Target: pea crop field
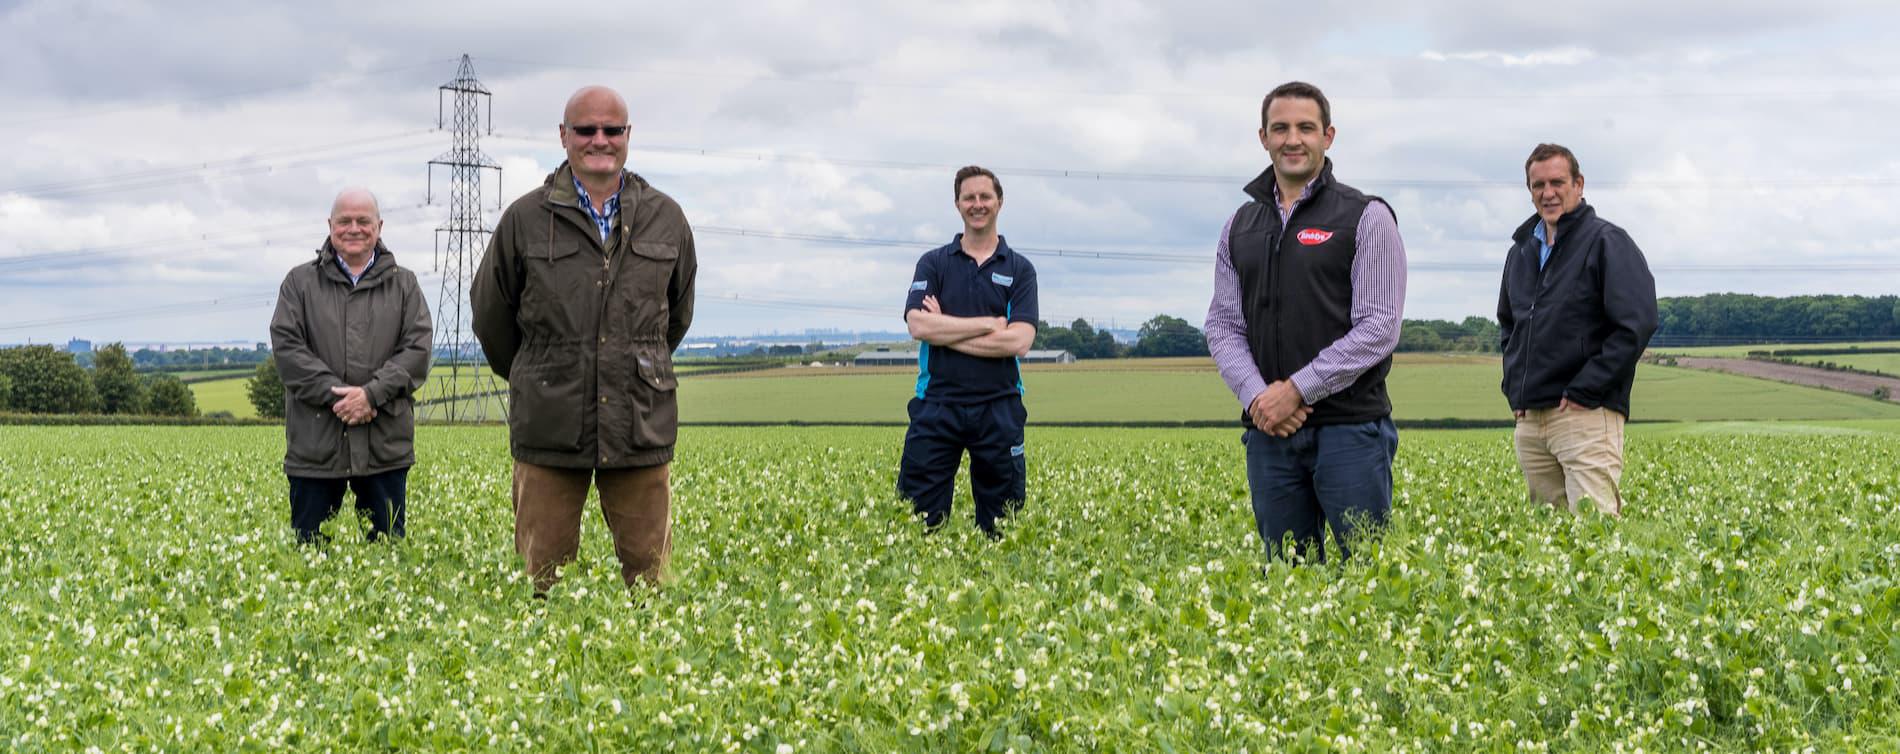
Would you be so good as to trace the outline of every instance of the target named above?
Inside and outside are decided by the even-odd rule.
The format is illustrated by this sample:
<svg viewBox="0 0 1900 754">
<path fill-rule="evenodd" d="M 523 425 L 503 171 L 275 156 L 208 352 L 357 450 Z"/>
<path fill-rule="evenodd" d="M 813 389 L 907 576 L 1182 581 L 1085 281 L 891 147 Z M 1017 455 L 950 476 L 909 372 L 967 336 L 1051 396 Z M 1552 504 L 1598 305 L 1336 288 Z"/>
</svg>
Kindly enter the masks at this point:
<svg viewBox="0 0 1900 754">
<path fill-rule="evenodd" d="M 1900 422 L 1886 421 L 1637 426 L 1629 439 L 1625 518 L 1575 517 L 1526 503 L 1505 430 L 1402 432 L 1391 527 L 1343 564 L 1266 564 L 1252 526 L 1237 430 L 1037 428 L 1031 420 L 1029 501 L 994 543 L 974 530 L 964 489 L 953 525 L 927 536 L 892 491 L 901 427 L 683 428 L 675 467 L 671 583 L 659 590 L 623 588 L 598 513 L 586 516 L 581 558 L 547 601 L 531 600 L 513 552 L 505 428 L 424 426 L 411 479 L 408 540 L 366 545 L 347 513 L 327 526 L 337 541 L 320 549 L 295 547 L 287 524 L 281 429 L 269 427 L 5 427 L 0 434 L 0 747 L 13 751 L 477 750 L 826 752 L 831 751 L 1895 751 L 1900 743 Z"/>
</svg>

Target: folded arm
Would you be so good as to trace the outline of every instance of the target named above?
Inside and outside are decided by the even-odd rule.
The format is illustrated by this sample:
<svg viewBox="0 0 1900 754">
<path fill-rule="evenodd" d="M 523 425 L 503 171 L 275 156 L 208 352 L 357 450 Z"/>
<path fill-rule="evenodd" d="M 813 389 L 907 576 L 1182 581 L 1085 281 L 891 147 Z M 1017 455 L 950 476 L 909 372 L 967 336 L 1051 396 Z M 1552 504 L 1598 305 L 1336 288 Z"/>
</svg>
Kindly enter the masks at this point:
<svg viewBox="0 0 1900 754">
<path fill-rule="evenodd" d="M 1006 328 L 1008 322 L 1002 317 L 958 317 L 942 313 L 934 296 L 925 296 L 921 308 L 907 311 L 905 317 L 909 332 L 912 337 L 932 345 L 949 346 L 965 341 L 999 332 Z"/>
<path fill-rule="evenodd" d="M 1023 357 L 1027 354 L 1035 338 L 1035 325 L 1025 322 L 1013 322 L 1000 330 L 948 344 L 949 348 L 970 355 L 989 358 Z"/>
</svg>

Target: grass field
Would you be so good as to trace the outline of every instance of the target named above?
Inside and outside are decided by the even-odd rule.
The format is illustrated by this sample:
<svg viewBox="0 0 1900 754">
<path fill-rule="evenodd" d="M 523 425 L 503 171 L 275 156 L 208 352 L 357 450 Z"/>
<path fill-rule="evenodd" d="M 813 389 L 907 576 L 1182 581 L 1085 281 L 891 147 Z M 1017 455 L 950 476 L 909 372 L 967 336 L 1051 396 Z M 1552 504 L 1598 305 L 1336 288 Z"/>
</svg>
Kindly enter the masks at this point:
<svg viewBox="0 0 1900 754">
<path fill-rule="evenodd" d="M 961 491 L 954 526 L 924 537 L 891 490 L 901 428 L 684 428 L 675 469 L 673 584 L 629 601 L 596 514 L 585 517 L 582 558 L 548 602 L 531 601 L 512 553 L 504 428 L 424 427 L 410 484 L 410 539 L 394 547 L 361 544 L 347 520 L 330 524 L 338 543 L 317 551 L 290 544 L 278 428 L 8 428 L 0 443 L 0 577 L 10 588 L 0 619 L 0 739 L 10 751 L 148 750 L 875 751 L 1893 751 L 1900 747 L 1900 582 L 1900 444 L 1880 432 L 1900 422 L 1641 427 L 1631 434 L 1625 520 L 1577 519 L 1525 504 L 1504 430 L 1402 433 L 1391 529 L 1346 565 L 1261 570 L 1235 431 L 1030 429 L 1030 500 L 999 543 L 977 536 Z"/>
<path fill-rule="evenodd" d="M 188 386 L 192 390 L 200 413 L 207 414 L 220 411 L 226 411 L 239 418 L 252 418 L 258 415 L 248 396 L 248 385 L 250 374 L 240 377 L 194 383 Z"/>
<path fill-rule="evenodd" d="M 1131 371 L 1114 370 L 1117 364 L 1139 364 L 1140 360 L 1027 367 L 1024 376 L 1031 422 L 1237 420 L 1238 405 L 1210 363 L 1203 360 L 1176 360 Z M 681 381 L 681 415 L 688 421 L 905 421 L 904 402 L 914 393 L 915 374 L 912 370 L 839 368 L 717 376 Z M 1716 373 L 1644 365 L 1639 371 L 1633 399 L 1636 418 L 1679 421 L 1730 420 L 1900 418 L 1900 408 L 1853 395 Z M 1500 367 L 1496 357 L 1401 354 L 1388 380 L 1397 419 L 1503 419 L 1510 415 L 1499 389 Z"/>
<path fill-rule="evenodd" d="M 1238 406 L 1208 359 L 1131 359 L 1025 366 L 1026 403 L 1033 422 L 1222 421 L 1238 418 Z M 914 369 L 838 367 L 778 369 L 697 377 L 683 374 L 680 387 L 681 415 L 687 422 L 902 422 L 916 382 Z M 1708 372 L 1643 365 L 1633 397 L 1637 419 L 1680 421 L 1739 420 L 1804 420 L 1900 418 L 1900 407 L 1848 394 Z M 1504 419 L 1509 416 L 1498 386 L 1501 371 L 1496 356 L 1400 354 L 1388 382 L 1397 419 Z M 193 384 L 202 411 L 228 410 L 241 417 L 254 416 L 240 379 Z M 451 384 L 444 369 L 424 385 L 423 397 L 445 395 Z M 487 404 L 489 417 L 505 416 L 504 401 L 496 397 Z M 486 369 L 477 377 L 464 377 L 464 389 L 471 389 L 487 376 Z"/>
</svg>

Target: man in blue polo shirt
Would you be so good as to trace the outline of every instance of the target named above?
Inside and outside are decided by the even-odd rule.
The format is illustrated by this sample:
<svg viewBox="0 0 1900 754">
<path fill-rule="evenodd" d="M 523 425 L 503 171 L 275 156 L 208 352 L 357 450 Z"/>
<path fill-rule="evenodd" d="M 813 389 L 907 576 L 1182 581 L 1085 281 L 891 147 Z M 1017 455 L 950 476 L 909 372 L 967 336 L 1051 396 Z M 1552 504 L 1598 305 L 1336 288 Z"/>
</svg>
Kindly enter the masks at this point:
<svg viewBox="0 0 1900 754">
<path fill-rule="evenodd" d="M 912 279 L 904 315 L 910 335 L 920 340 L 919 375 L 897 481 L 898 490 L 931 529 L 941 526 L 950 512 L 954 477 L 965 450 L 969 451 L 976 524 L 992 538 L 998 536 L 995 522 L 1020 506 L 1025 497 L 1024 407 L 1018 358 L 1026 354 L 1034 339 L 1038 314 L 1036 273 L 1030 261 L 1010 249 L 996 229 L 1004 193 L 995 175 L 987 169 L 971 166 L 960 169 L 955 178 L 955 201 L 965 227 L 950 243 L 921 256 Z"/>
</svg>

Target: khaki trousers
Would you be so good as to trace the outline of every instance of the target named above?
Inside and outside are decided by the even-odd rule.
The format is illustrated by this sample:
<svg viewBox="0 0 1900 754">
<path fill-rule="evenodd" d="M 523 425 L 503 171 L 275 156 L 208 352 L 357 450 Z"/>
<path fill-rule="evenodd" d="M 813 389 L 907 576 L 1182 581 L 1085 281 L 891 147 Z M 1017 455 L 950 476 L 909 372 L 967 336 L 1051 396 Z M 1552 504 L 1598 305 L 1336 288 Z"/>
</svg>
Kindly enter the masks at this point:
<svg viewBox="0 0 1900 754">
<path fill-rule="evenodd" d="M 515 514 L 515 547 L 537 592 L 545 592 L 559 579 L 559 568 L 577 559 L 581 521 L 590 481 L 598 487 L 604 521 L 611 533 L 623 580 L 630 588 L 638 579 L 659 586 L 670 549 L 670 504 L 669 465 L 618 469 L 569 469 L 542 466 L 516 461 L 513 474 L 513 498 Z"/>
<path fill-rule="evenodd" d="M 1553 408 L 1528 410 L 1515 424 L 1514 442 L 1518 464 L 1526 480 L 1532 500 L 1579 514 L 1585 499 L 1593 501 L 1597 510 L 1610 516 L 1619 516 L 1622 504 L 1619 487 L 1623 464 L 1625 416 L 1604 408 L 1561 411 Z"/>
</svg>

